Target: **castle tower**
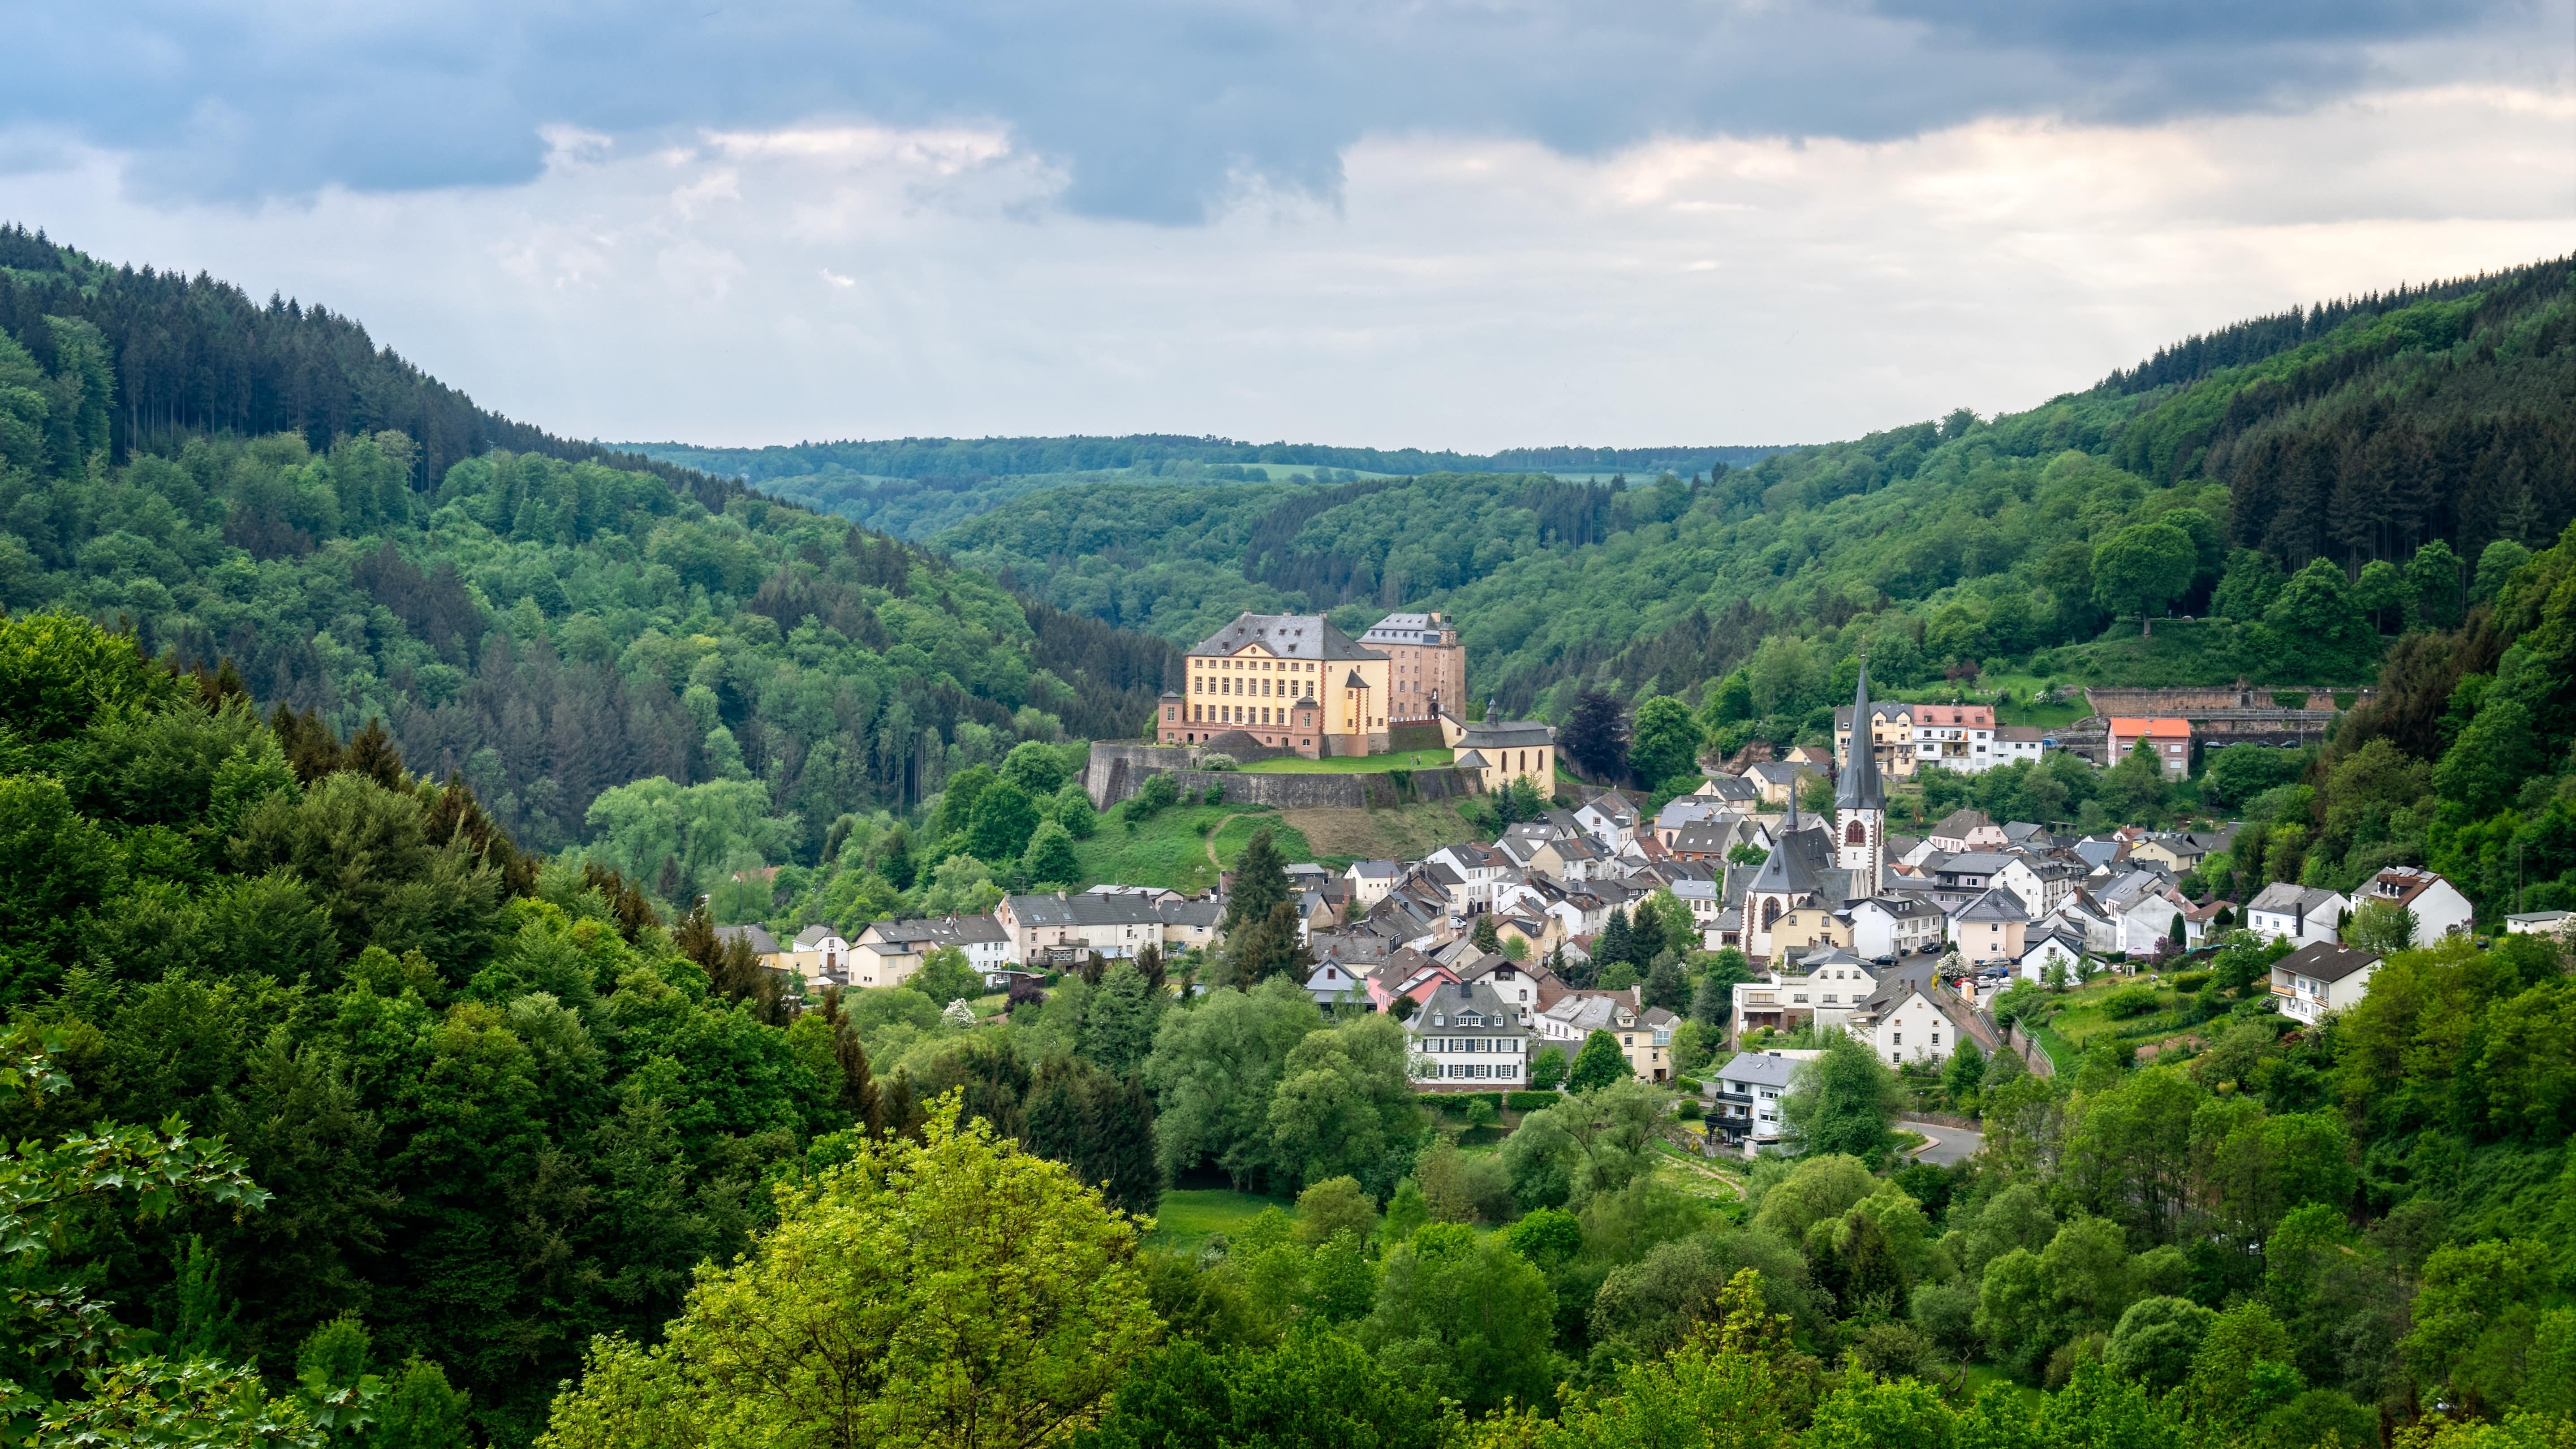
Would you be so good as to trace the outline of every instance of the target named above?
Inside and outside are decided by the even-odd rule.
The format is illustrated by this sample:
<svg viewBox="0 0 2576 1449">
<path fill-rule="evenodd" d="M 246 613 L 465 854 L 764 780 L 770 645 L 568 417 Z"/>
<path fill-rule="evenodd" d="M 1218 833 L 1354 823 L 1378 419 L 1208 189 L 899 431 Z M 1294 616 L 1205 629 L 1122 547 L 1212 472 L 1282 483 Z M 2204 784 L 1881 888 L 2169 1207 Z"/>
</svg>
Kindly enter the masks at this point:
<svg viewBox="0 0 2576 1449">
<path fill-rule="evenodd" d="M 1851 892 L 1856 899 L 1876 896 L 1883 888 L 1886 875 L 1884 802 L 1875 750 L 1870 734 L 1870 709 L 1864 656 L 1856 686 L 1848 757 L 1835 797 L 1836 866 L 1851 874 Z"/>
</svg>

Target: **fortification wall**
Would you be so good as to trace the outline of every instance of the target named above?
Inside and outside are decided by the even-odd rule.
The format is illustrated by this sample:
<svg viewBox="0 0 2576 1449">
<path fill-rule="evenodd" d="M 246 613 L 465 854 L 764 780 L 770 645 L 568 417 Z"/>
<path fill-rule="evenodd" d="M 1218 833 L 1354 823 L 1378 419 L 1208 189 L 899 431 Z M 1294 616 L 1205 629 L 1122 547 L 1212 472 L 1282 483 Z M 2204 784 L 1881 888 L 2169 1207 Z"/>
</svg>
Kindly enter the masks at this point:
<svg viewBox="0 0 2576 1449">
<path fill-rule="evenodd" d="M 1152 773 L 1171 772 L 1180 791 L 1196 796 L 1212 784 L 1222 785 L 1224 800 L 1287 809 L 1318 808 L 1389 808 L 1403 804 L 1462 797 L 1482 792 L 1479 772 L 1447 768 L 1361 773 L 1269 773 L 1196 769 L 1201 749 L 1095 741 L 1086 770 L 1085 789 L 1095 807 L 1104 810 L 1134 795 Z"/>
</svg>

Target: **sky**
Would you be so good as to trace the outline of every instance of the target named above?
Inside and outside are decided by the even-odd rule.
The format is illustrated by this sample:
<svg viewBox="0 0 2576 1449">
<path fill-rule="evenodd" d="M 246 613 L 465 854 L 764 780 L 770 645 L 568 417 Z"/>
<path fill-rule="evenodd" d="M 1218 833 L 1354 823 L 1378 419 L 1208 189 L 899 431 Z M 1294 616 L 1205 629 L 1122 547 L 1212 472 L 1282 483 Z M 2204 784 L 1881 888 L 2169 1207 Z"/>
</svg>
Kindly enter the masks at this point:
<svg viewBox="0 0 2576 1449">
<path fill-rule="evenodd" d="M 2502 268 L 2576 250 L 2576 0 L 1375 0 L 913 1 L 865 5 L 585 0 L 0 4 L 19 59 L 0 88 L 0 214 L 103 258 L 209 273 L 357 316 L 380 341 L 492 408 L 569 436 L 742 445 L 842 437 L 1161 432 L 1383 446 L 1762 444 L 1829 440 L 1969 407 L 1989 416 L 2079 388 L 2192 332 L 2319 298 Z"/>
</svg>

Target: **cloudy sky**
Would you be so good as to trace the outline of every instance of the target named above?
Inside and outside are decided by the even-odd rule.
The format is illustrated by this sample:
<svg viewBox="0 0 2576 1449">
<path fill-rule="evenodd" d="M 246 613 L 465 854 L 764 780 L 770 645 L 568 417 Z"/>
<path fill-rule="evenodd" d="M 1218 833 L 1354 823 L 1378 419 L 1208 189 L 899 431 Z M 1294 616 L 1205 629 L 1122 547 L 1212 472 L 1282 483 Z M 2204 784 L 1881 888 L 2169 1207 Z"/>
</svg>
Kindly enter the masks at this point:
<svg viewBox="0 0 2576 1449">
<path fill-rule="evenodd" d="M 330 306 L 485 404 L 569 435 L 742 444 L 844 436 L 1157 431 L 1429 447 L 1813 441 L 1970 407 L 2026 408 L 2192 331 L 2312 298 L 2504 267 L 2576 249 L 2576 0 L 1318 0 L 907 0 L 759 5 L 738 0 L 260 0 L 71 4 L 0 0 L 17 59 L 0 90 L 0 214 L 107 258 L 197 270 Z"/>
</svg>

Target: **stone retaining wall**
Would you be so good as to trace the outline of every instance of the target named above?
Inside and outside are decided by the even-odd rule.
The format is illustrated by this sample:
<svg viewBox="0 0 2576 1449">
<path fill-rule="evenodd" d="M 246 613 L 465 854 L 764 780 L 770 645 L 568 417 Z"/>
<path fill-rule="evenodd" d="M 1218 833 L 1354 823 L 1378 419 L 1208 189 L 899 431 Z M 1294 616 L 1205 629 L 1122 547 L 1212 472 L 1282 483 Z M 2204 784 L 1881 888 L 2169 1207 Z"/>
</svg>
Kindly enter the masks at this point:
<svg viewBox="0 0 2576 1449">
<path fill-rule="evenodd" d="M 1085 775 L 1085 789 L 1096 809 L 1104 810 L 1134 795 L 1151 774 L 1170 771 L 1183 794 L 1197 795 L 1212 783 L 1223 785 L 1223 801 L 1291 809 L 1314 808 L 1384 808 L 1482 793 L 1479 772 L 1445 767 L 1368 773 L 1268 773 L 1195 769 L 1200 749 L 1095 741 Z"/>
</svg>

